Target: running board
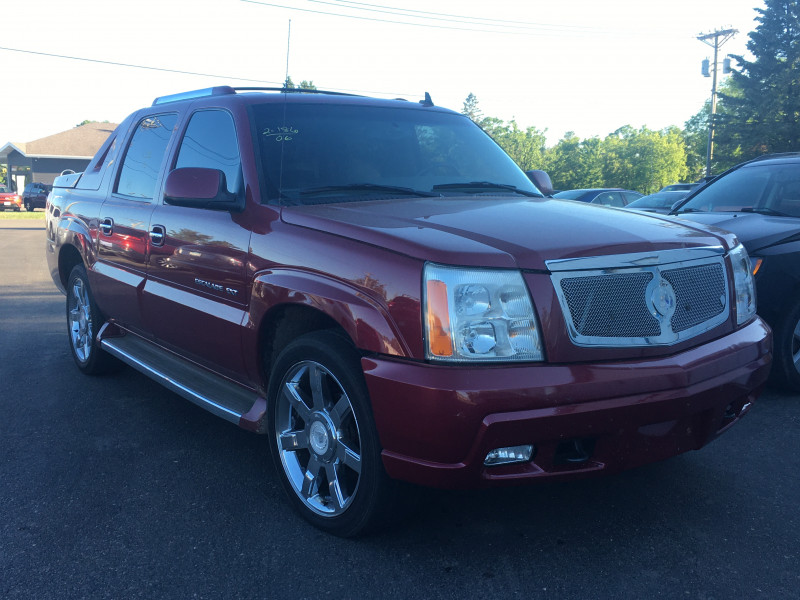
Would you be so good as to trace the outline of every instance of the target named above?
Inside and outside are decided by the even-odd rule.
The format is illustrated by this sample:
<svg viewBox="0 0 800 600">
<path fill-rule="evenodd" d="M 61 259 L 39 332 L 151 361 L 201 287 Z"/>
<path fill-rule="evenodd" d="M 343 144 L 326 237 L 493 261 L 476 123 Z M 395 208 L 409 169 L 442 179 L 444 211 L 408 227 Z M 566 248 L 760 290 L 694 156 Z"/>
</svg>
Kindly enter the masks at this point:
<svg viewBox="0 0 800 600">
<path fill-rule="evenodd" d="M 124 333 L 113 325 L 105 324 L 99 333 L 100 347 L 107 352 L 165 387 L 215 415 L 250 431 L 263 432 L 266 400 L 254 391 L 236 384 L 145 340 L 134 334 Z"/>
</svg>

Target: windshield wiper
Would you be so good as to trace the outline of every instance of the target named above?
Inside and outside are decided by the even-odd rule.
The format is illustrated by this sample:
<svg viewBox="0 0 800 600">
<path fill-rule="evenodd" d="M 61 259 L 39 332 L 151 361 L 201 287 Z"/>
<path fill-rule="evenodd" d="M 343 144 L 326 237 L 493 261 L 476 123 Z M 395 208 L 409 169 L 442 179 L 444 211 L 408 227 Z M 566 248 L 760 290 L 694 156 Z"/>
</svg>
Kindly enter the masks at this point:
<svg viewBox="0 0 800 600">
<path fill-rule="evenodd" d="M 758 208 L 754 207 L 745 207 L 740 209 L 740 212 L 744 212 L 755 213 L 764 215 L 775 216 L 791 217 L 793 216 L 786 213 L 769 208 L 763 207 Z"/>
<path fill-rule="evenodd" d="M 365 192 L 387 193 L 400 195 L 424 197 L 440 197 L 440 194 L 431 192 L 404 187 L 367 183 L 359 183 L 355 184 L 323 186 L 305 189 L 298 192 L 299 196 L 306 196 L 332 193 Z"/>
<path fill-rule="evenodd" d="M 496 183 L 485 181 L 472 181 L 474 182 L 455 183 L 441 184 L 432 186 L 434 190 L 503 190 L 512 192 L 529 197 L 543 197 L 541 194 L 520 189 L 513 185 Z"/>
<path fill-rule="evenodd" d="M 676 211 L 675 215 L 676 214 L 691 213 L 701 213 L 710 212 L 708 211 L 692 207 L 689 207 Z"/>
</svg>

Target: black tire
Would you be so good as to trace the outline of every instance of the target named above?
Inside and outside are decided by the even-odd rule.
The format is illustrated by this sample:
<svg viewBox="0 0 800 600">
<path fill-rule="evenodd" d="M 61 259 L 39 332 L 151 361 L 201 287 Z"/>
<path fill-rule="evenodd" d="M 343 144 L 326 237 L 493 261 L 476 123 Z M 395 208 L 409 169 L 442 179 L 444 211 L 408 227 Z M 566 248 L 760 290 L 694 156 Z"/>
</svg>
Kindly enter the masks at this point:
<svg viewBox="0 0 800 600">
<path fill-rule="evenodd" d="M 800 302 L 796 302 L 777 323 L 774 329 L 773 366 L 773 380 L 780 386 L 793 391 L 800 391 Z"/>
<path fill-rule="evenodd" d="M 97 341 L 97 334 L 104 320 L 95 302 L 90 288 L 86 271 L 83 265 L 79 264 L 74 267 L 69 276 L 67 286 L 66 316 L 68 339 L 71 353 L 77 366 L 86 375 L 97 375 L 106 373 L 116 366 L 117 362 L 114 358 L 99 347 Z"/>
<path fill-rule="evenodd" d="M 397 483 L 386 476 L 381 459 L 381 449 L 357 352 L 347 341 L 335 333 L 324 331 L 301 336 L 289 344 L 279 355 L 272 369 L 269 386 L 268 433 L 271 452 L 276 469 L 292 506 L 305 519 L 320 529 L 338 536 L 351 537 L 385 526 L 396 517 Z"/>
<path fill-rule="evenodd" d="M 33 212 L 34 209 L 29 201 L 26 201 L 24 204 L 25 209 L 29 212 Z"/>
</svg>

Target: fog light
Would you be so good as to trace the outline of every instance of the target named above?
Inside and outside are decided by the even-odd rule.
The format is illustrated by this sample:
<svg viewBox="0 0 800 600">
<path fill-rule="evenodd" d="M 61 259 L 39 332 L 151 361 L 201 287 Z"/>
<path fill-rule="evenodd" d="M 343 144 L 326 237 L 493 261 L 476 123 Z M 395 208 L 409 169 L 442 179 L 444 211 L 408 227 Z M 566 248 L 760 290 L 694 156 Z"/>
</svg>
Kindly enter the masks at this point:
<svg viewBox="0 0 800 600">
<path fill-rule="evenodd" d="M 523 462 L 528 462 L 531 458 L 534 449 L 534 445 L 521 445 L 519 446 L 507 447 L 495 449 L 488 453 L 484 461 L 484 466 L 495 466 Z"/>
</svg>

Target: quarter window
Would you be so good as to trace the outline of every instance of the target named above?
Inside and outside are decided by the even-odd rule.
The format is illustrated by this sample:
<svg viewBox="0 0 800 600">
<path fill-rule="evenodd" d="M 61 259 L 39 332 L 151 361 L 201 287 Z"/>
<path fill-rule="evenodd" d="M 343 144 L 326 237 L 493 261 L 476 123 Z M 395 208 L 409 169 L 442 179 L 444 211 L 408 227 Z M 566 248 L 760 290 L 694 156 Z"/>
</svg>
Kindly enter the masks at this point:
<svg viewBox="0 0 800 600">
<path fill-rule="evenodd" d="M 177 114 L 162 114 L 146 117 L 139 122 L 126 153 L 124 161 L 121 167 L 116 192 L 120 194 L 136 198 L 153 199 L 157 180 L 171 135 L 177 121 Z"/>
<path fill-rule="evenodd" d="M 226 175 L 227 190 L 235 195 L 240 188 L 241 176 L 241 163 L 234 123 L 230 114 L 220 110 L 207 110 L 195 113 L 191 118 L 181 145 L 175 167 L 200 167 L 220 170 Z"/>
</svg>

